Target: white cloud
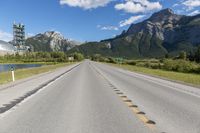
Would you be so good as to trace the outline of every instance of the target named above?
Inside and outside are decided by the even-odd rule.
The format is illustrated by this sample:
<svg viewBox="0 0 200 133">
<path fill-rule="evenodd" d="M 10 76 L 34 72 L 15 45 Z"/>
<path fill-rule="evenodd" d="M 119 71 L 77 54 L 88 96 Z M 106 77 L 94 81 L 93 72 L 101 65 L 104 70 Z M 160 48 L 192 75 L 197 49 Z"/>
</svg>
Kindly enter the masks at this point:
<svg viewBox="0 0 200 133">
<path fill-rule="evenodd" d="M 115 26 L 105 26 L 97 25 L 97 29 L 98 28 L 102 30 L 115 30 L 115 31 L 119 30 L 119 28 Z"/>
<path fill-rule="evenodd" d="M 178 5 L 180 4 L 176 3 L 171 7 L 175 7 L 180 6 Z"/>
<path fill-rule="evenodd" d="M 200 11 L 198 10 L 196 10 L 192 12 L 187 15 L 192 16 L 199 14 L 200 14 Z"/>
<path fill-rule="evenodd" d="M 140 15 L 136 16 L 133 16 L 128 19 L 121 21 L 119 25 L 121 26 L 119 27 L 125 27 L 123 26 L 129 25 L 145 17 L 145 15 Z"/>
<path fill-rule="evenodd" d="M 162 4 L 161 6 L 160 2 L 151 2 L 147 0 L 124 0 L 127 2 L 118 4 L 115 5 L 115 9 L 120 10 L 122 10 L 129 13 L 143 13 L 149 11 L 162 9 Z"/>
<path fill-rule="evenodd" d="M 13 35 L 11 33 L 5 32 L 1 30 L 0 31 L 0 40 L 7 41 L 11 41 L 13 39 Z"/>
<path fill-rule="evenodd" d="M 187 6 L 187 7 L 192 9 L 196 7 L 200 7 L 200 0 L 187 0 L 182 3 L 182 4 L 186 6 Z"/>
<path fill-rule="evenodd" d="M 79 7 L 85 9 L 90 9 L 94 8 L 101 7 L 105 6 L 112 1 L 114 0 L 60 0 L 60 4 L 62 5 L 66 5 L 65 4 L 72 7 Z"/>
<path fill-rule="evenodd" d="M 100 29 L 102 30 L 117 30 L 115 31 L 119 30 L 118 27 L 112 26 L 105 26 Z"/>
</svg>

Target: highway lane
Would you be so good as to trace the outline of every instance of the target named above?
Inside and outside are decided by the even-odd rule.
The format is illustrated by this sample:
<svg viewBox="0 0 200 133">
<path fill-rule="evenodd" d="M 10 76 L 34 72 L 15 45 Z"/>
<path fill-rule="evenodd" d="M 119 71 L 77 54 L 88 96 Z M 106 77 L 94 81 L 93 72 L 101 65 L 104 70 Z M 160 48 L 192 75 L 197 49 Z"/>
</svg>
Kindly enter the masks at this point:
<svg viewBox="0 0 200 133">
<path fill-rule="evenodd" d="M 87 60 L 80 65 L 69 72 L 44 88 L 40 91 L 30 97 L 7 112 L 0 114 L 0 133 L 149 133 L 153 131 L 147 127 L 144 123 L 140 121 L 116 93 L 113 89 L 108 83 L 92 66 Z"/>
<path fill-rule="evenodd" d="M 138 105 L 139 109 L 146 113 L 147 117 L 148 117 L 156 122 L 156 127 L 159 132 L 174 133 L 200 133 L 200 89 L 178 84 L 179 83 L 174 83 L 160 79 L 155 78 L 146 76 L 139 74 L 116 68 L 103 64 L 93 62 L 92 64 L 101 74 L 126 95 L 136 104 Z"/>
</svg>

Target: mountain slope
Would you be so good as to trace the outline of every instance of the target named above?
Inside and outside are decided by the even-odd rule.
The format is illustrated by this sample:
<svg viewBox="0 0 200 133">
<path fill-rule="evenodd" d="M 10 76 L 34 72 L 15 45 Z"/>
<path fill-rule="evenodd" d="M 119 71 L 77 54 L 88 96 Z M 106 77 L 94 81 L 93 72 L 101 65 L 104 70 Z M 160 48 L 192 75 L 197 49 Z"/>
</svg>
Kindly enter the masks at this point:
<svg viewBox="0 0 200 133">
<path fill-rule="evenodd" d="M 44 51 L 48 52 L 55 51 L 63 51 L 65 52 L 76 46 L 77 43 L 64 38 L 64 37 L 61 33 L 53 31 L 48 31 L 42 34 L 38 34 L 35 36 L 31 37 L 26 40 L 26 45 L 32 47 L 30 48 L 34 50 L 32 51 Z"/>
<path fill-rule="evenodd" d="M 171 9 L 165 9 L 153 14 L 149 19 L 148 19 L 136 24 L 132 24 L 127 31 L 125 31 L 120 35 L 114 38 L 103 40 L 99 43 L 93 43 L 93 49 L 94 49 L 93 53 L 87 53 L 88 49 L 89 49 L 88 44 L 82 45 L 84 46 L 79 46 L 71 51 L 80 51 L 87 55 L 91 55 L 96 53 L 100 53 L 105 56 L 110 56 L 130 58 L 147 57 L 163 57 L 168 53 L 172 55 L 176 55 L 183 50 L 189 53 L 193 53 L 198 45 L 200 44 L 200 33 L 199 35 L 200 27 L 200 15 L 192 16 L 188 16 L 178 15 L 174 13 Z M 97 45 L 106 45 L 108 44 L 111 46 L 105 50 Z"/>
</svg>

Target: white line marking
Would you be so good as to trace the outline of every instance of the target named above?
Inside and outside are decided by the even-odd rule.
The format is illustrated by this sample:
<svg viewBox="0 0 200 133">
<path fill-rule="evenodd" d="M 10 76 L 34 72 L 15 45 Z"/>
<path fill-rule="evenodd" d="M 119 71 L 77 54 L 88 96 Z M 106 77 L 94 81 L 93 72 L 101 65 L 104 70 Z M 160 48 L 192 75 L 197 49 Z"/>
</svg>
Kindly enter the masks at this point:
<svg viewBox="0 0 200 133">
<path fill-rule="evenodd" d="M 41 88 L 35 93 L 27 97 L 19 103 L 14 106 L 8 110 L 3 113 L 0 114 L 0 119 L 4 118 L 6 116 L 21 106 L 33 98 L 34 98 L 34 96 L 40 93 L 44 90 L 46 89 L 44 88 L 46 88 L 54 83 L 58 80 L 64 77 L 66 73 L 64 74 L 53 81 L 49 83 L 45 86 Z"/>
</svg>

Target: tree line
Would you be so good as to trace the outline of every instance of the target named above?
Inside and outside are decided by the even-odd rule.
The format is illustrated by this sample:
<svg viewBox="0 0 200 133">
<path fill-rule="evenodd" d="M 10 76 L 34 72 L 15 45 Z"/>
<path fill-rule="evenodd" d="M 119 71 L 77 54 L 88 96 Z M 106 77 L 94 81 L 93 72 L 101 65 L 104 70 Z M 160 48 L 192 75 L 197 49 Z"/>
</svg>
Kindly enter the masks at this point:
<svg viewBox="0 0 200 133">
<path fill-rule="evenodd" d="M 84 57 L 81 53 L 77 53 L 77 52 L 71 54 L 67 54 L 63 52 L 26 52 L 28 53 L 21 54 L 17 53 L 13 54 L 7 54 L 3 56 L 0 56 L 0 59 L 1 63 L 8 62 L 68 62 L 72 60 L 69 60 L 69 57 L 72 57 L 73 59 L 73 61 L 80 61 L 84 59 Z"/>
<path fill-rule="evenodd" d="M 111 63 L 120 64 L 124 64 L 136 66 L 140 67 L 144 67 L 154 69 L 160 69 L 169 71 L 173 71 L 187 73 L 200 73 L 200 48 L 199 46 L 197 50 L 194 54 L 186 53 L 185 51 L 181 51 L 178 56 L 174 57 L 170 57 L 167 53 L 166 56 L 164 58 L 154 59 L 139 59 L 129 60 L 120 58 L 106 57 L 101 56 L 103 55 L 97 54 L 91 56 L 91 60 L 95 61 Z"/>
</svg>

